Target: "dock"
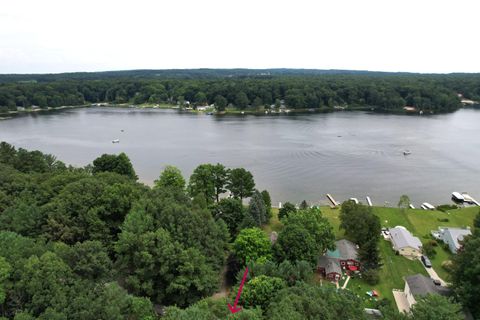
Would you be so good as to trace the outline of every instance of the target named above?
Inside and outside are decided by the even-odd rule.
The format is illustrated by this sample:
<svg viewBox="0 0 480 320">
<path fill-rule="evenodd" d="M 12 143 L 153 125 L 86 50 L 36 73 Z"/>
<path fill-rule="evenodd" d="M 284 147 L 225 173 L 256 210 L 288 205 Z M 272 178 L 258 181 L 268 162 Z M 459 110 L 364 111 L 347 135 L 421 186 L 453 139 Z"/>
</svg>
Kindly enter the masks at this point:
<svg viewBox="0 0 480 320">
<path fill-rule="evenodd" d="M 366 199 L 368 206 L 372 207 L 373 205 L 370 197 L 368 196 L 366 196 Z"/>
<path fill-rule="evenodd" d="M 468 203 L 472 203 L 478 206 L 480 206 L 480 203 L 477 201 L 472 197 L 468 194 L 466 193 L 462 193 L 462 195 L 464 199 L 464 201 Z"/>
<path fill-rule="evenodd" d="M 333 197 L 329 194 L 326 194 L 326 196 L 335 207 L 339 205 L 339 203 L 337 203 Z"/>
</svg>

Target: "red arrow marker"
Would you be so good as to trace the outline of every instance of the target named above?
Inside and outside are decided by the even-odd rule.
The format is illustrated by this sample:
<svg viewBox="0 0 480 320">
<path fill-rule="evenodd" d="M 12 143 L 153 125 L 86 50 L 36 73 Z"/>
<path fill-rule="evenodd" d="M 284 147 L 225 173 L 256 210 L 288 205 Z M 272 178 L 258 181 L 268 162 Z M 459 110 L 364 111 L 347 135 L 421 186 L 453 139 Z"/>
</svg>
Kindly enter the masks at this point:
<svg viewBox="0 0 480 320">
<path fill-rule="evenodd" d="M 242 309 L 241 307 L 237 307 L 238 301 L 241 295 L 243 289 L 244 283 L 246 279 L 248 272 L 248 266 L 245 270 L 241 283 L 239 287 L 237 295 L 233 306 L 229 303 L 228 302 L 228 306 L 232 314 L 234 314 Z"/>
</svg>

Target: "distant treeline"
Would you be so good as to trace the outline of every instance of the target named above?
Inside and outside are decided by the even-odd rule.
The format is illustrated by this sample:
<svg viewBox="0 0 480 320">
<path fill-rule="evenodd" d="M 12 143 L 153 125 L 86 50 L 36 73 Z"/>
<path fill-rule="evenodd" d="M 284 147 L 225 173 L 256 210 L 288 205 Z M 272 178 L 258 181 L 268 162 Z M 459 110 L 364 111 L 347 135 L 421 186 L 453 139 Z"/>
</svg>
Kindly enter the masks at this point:
<svg viewBox="0 0 480 320">
<path fill-rule="evenodd" d="M 220 111 L 230 106 L 240 109 L 260 109 L 266 106 L 284 106 L 294 109 L 332 109 L 336 106 L 347 106 L 351 108 L 371 108 L 378 111 L 389 112 L 402 112 L 404 106 L 411 106 L 423 111 L 436 113 L 456 111 L 461 105 L 458 93 L 469 99 L 480 100 L 480 75 L 470 74 L 432 75 L 335 71 L 275 69 L 269 70 L 250 70 L 244 69 L 226 70 L 203 69 L 199 70 L 146 70 L 93 73 L 83 73 L 48 75 L 1 75 L 0 80 L 0 111 L 14 110 L 18 107 L 29 107 L 33 105 L 43 108 L 104 102 L 141 104 L 146 103 L 156 103 L 183 104 L 189 102 L 194 105 L 215 104 Z M 1 83 L 6 80 L 15 81 Z"/>
</svg>

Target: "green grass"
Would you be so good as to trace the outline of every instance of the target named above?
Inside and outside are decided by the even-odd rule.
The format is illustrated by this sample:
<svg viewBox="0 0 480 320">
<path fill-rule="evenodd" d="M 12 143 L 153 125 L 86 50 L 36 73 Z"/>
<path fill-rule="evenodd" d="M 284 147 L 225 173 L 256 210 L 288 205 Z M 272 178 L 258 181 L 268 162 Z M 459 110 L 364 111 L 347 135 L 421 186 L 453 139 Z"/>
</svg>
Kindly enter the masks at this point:
<svg viewBox="0 0 480 320">
<path fill-rule="evenodd" d="M 272 231 L 276 231 L 278 233 L 282 227 L 283 226 L 281 222 L 279 221 L 278 214 L 279 209 L 277 208 L 272 208 L 272 217 L 267 225 L 265 225 L 262 227 L 265 232 L 269 235 Z"/>
<path fill-rule="evenodd" d="M 449 282 L 451 281 L 451 277 L 449 273 L 442 267 L 442 263 L 447 260 L 451 259 L 453 255 L 449 250 L 444 249 L 441 242 L 440 242 L 438 247 L 435 248 L 436 252 L 436 254 L 434 258 L 430 258 L 430 260 L 432 264 L 432 266 L 437 273 L 444 281 Z"/>
</svg>

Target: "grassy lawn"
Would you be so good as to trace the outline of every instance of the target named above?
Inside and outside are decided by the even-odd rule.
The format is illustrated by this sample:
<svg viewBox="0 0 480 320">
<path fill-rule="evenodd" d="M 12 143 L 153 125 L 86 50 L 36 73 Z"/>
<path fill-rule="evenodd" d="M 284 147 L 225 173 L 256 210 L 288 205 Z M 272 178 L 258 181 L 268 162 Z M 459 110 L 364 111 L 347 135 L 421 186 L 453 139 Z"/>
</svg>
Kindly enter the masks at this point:
<svg viewBox="0 0 480 320">
<path fill-rule="evenodd" d="M 340 213 L 340 209 L 338 208 L 333 209 L 330 207 L 324 206 L 326 207 L 321 207 L 321 211 L 324 217 L 326 217 L 332 226 L 337 239 L 341 239 L 344 235 L 344 231 L 339 229 L 340 223 L 339 215 Z"/>
<path fill-rule="evenodd" d="M 396 255 L 392 249 L 390 242 L 382 239 L 380 241 L 379 247 L 383 265 L 380 271 L 380 282 L 374 286 L 369 285 L 359 278 L 351 279 L 347 287 L 361 297 L 370 298 L 364 293 L 373 289 L 377 290 L 379 294 L 379 298 L 386 298 L 393 301 L 392 289 L 403 289 L 405 285 L 404 282 L 404 276 L 413 275 L 418 273 L 429 276 L 419 260 L 410 260 L 402 256 Z M 369 301 L 370 299 L 365 300 Z"/>
<path fill-rule="evenodd" d="M 451 281 L 450 274 L 442 267 L 442 263 L 447 260 L 451 259 L 453 255 L 449 250 L 445 250 L 440 244 L 436 249 L 437 254 L 436 254 L 434 258 L 430 258 L 430 260 L 434 269 L 437 273 L 444 281 L 449 282 Z"/>
<path fill-rule="evenodd" d="M 272 231 L 276 231 L 278 233 L 282 227 L 282 223 L 279 221 L 278 216 L 278 208 L 272 208 L 272 217 L 267 225 L 266 225 L 262 227 L 265 232 L 269 235 Z"/>
</svg>

